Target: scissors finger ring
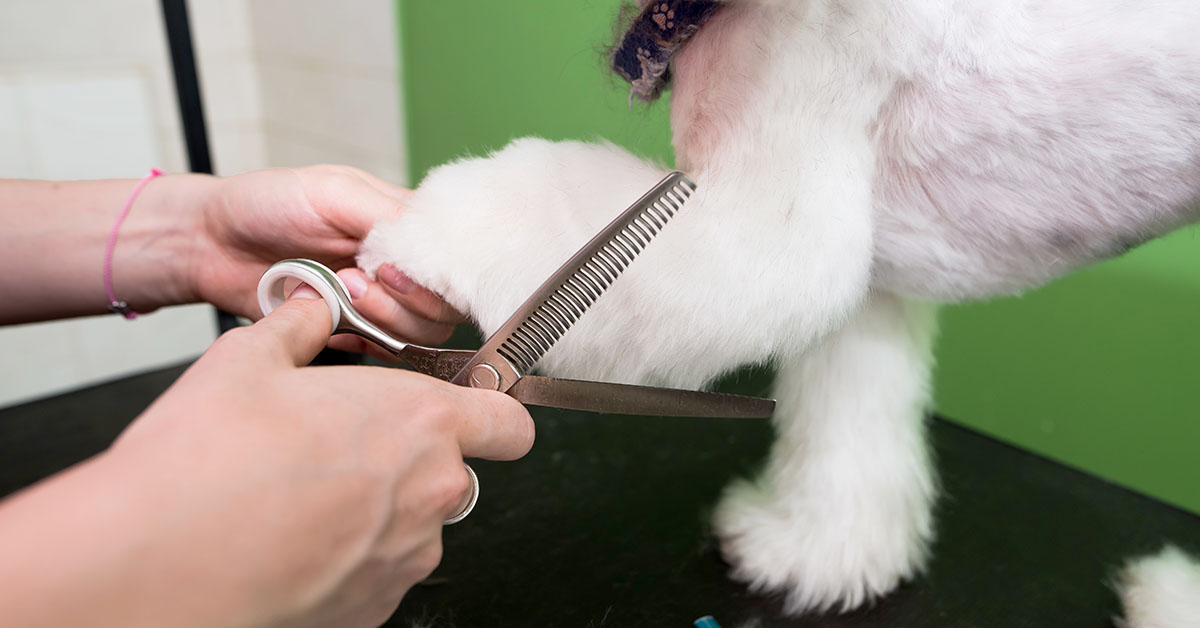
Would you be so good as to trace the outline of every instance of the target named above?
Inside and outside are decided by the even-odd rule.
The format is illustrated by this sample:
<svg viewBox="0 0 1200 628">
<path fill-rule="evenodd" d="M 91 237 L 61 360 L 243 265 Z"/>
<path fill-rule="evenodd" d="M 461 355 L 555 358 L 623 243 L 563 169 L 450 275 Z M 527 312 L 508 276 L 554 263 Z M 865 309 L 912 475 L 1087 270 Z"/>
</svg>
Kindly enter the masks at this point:
<svg viewBox="0 0 1200 628">
<path fill-rule="evenodd" d="M 467 496 L 465 496 L 462 505 L 457 513 L 444 521 L 443 525 L 451 525 L 460 522 L 468 516 L 475 506 L 479 495 L 479 482 L 476 474 L 470 466 L 464 463 L 466 469 L 470 478 L 470 490 Z"/>
</svg>

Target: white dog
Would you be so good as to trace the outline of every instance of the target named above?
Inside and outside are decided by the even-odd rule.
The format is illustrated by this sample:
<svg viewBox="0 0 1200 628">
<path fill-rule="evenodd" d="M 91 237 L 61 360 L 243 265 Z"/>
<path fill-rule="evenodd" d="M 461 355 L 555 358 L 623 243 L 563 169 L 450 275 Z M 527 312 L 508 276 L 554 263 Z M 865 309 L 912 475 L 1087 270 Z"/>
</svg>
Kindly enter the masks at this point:
<svg viewBox="0 0 1200 628">
<path fill-rule="evenodd" d="M 786 591 L 789 611 L 858 607 L 923 569 L 933 529 L 931 510 L 937 487 L 924 434 L 935 319 L 930 303 L 1016 293 L 1194 221 L 1200 180 L 1200 3 L 1190 0 L 744 0 L 720 6 L 674 55 L 671 112 L 677 166 L 698 182 L 698 192 L 627 272 L 541 363 L 550 375 L 699 388 L 739 364 L 777 362 L 776 442 L 762 477 L 730 487 L 714 521 L 735 576 L 759 590 Z M 462 160 L 430 172 L 397 222 L 379 225 L 365 243 L 359 264 L 369 272 L 390 261 L 476 319 L 488 334 L 575 249 L 667 172 L 610 145 L 524 139 L 487 158 Z M 1177 612 L 1200 619 L 1200 569 L 1177 552 L 1127 571 L 1126 604 L 1131 623 L 1151 627 L 1161 578 L 1176 588 Z"/>
</svg>

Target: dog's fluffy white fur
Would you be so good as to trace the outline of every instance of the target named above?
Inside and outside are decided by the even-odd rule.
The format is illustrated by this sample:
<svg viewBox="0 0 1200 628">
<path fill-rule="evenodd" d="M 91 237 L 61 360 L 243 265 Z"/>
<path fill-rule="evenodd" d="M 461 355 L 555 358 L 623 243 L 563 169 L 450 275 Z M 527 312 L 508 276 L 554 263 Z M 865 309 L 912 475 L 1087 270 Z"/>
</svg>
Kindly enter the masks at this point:
<svg viewBox="0 0 1200 628">
<path fill-rule="evenodd" d="M 738 365 L 770 360 L 779 363 L 777 441 L 761 477 L 732 485 L 716 512 L 716 527 L 734 574 L 757 589 L 786 592 L 789 610 L 851 608 L 888 591 L 923 567 L 933 529 L 931 510 L 936 491 L 923 425 L 935 324 L 930 301 L 950 301 L 1021 291 L 1195 220 L 1200 170 L 1200 3 L 1187 1 L 1077 0 L 744 0 L 720 9 L 675 60 L 671 118 L 678 165 L 699 184 L 698 193 L 629 270 L 541 363 L 547 373 L 571 377 L 698 388 Z M 523 139 L 486 158 L 459 161 L 431 171 L 397 221 L 377 226 L 364 244 L 359 264 L 369 272 L 390 261 L 470 315 L 489 333 L 562 261 L 666 172 L 611 145 Z"/>
<path fill-rule="evenodd" d="M 1117 623 L 1121 626 L 1131 628 L 1179 628 L 1200 625 L 1200 565 L 1176 547 L 1167 546 L 1158 554 L 1130 562 L 1121 573 L 1118 586 L 1125 613 L 1123 620 Z"/>
</svg>

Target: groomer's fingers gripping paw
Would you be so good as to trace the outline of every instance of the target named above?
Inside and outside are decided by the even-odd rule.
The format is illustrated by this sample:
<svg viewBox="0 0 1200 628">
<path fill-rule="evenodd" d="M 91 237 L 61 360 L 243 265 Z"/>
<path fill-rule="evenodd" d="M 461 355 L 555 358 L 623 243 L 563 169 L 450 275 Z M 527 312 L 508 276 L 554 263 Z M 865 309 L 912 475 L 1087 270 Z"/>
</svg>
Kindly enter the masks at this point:
<svg viewBox="0 0 1200 628">
<path fill-rule="evenodd" d="M 400 270 L 389 264 L 383 264 L 377 271 L 378 284 L 399 303 L 429 320 L 443 323 L 456 324 L 464 322 L 468 319 L 448 304 L 436 294 L 418 284 Z"/>
<path fill-rule="evenodd" d="M 453 439 L 462 458 L 481 458 L 493 460 L 514 460 L 522 457 L 531 449 L 534 439 L 534 423 L 525 407 L 517 400 L 503 393 L 460 386 L 406 370 L 372 367 L 355 367 L 355 385 L 367 387 L 356 397 L 379 408 L 395 408 L 398 399 L 420 411 L 411 413 L 411 417 L 420 419 L 418 431 L 422 433 L 438 433 Z"/>
<path fill-rule="evenodd" d="M 398 299 L 378 282 L 370 281 L 361 270 L 350 268 L 338 272 L 346 285 L 356 309 L 367 318 L 399 339 L 420 344 L 437 345 L 446 341 L 453 332 L 456 321 L 440 320 L 430 317 L 430 313 L 438 314 L 441 300 L 422 288 L 409 298 Z"/>
</svg>

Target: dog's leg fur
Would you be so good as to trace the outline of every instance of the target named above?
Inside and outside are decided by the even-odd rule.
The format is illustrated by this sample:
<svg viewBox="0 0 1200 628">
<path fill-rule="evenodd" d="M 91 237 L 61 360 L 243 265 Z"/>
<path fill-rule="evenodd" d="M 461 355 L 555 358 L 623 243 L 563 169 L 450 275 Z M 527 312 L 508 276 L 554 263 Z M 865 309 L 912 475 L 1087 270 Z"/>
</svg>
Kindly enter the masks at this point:
<svg viewBox="0 0 1200 628">
<path fill-rule="evenodd" d="M 881 293 L 950 300 L 1021 290 L 1195 218 L 1197 132 L 1194 26 L 1200 19 L 1195 3 L 1174 2 L 1170 11 L 1152 11 L 1123 0 L 1057 2 L 763 0 L 727 4 L 676 58 L 672 122 L 678 164 L 700 183 L 700 192 L 611 290 L 541 362 L 549 375 L 694 387 L 737 365 L 783 356 L 777 443 L 762 480 L 731 490 L 717 520 L 736 573 L 761 589 L 788 592 L 791 610 L 837 605 L 850 609 L 919 570 L 931 532 L 932 475 L 921 428 L 933 324 L 924 308 Z M 530 291 L 589 236 L 663 174 L 613 147 L 524 140 L 489 158 L 455 163 L 432 172 L 397 223 L 380 225 L 365 242 L 359 265 L 369 271 L 390 261 L 493 331 Z M 844 330 L 835 332 L 866 296 L 869 284 L 880 290 Z M 1115 26 L 1097 40 L 1093 19 L 1106 14 Z M 815 354 L 800 358 L 831 333 Z"/>
<path fill-rule="evenodd" d="M 822 36 L 782 37 L 775 31 L 795 28 L 799 17 L 830 14 L 829 7 L 790 5 L 759 15 L 748 5 L 731 5 L 702 30 L 678 67 L 679 80 L 695 88 L 674 94 L 672 120 L 679 164 L 699 183 L 699 192 L 613 287 L 544 358 L 540 367 L 555 376 L 698 387 L 739 364 L 802 354 L 846 322 L 867 295 L 872 255 L 872 181 L 876 165 L 870 121 L 890 91 L 891 80 L 871 57 L 845 57 Z M 612 147 L 522 140 L 490 157 L 449 164 L 429 174 L 395 223 L 378 225 L 365 242 L 358 263 L 369 272 L 389 261 L 472 316 L 488 334 L 569 254 L 663 173 Z M 802 435 L 812 427 L 845 425 L 866 432 L 876 420 L 885 434 L 862 436 L 880 447 L 874 455 L 923 470 L 894 476 L 896 489 L 905 481 L 925 478 L 900 494 L 918 493 L 905 510 L 912 519 L 896 537 L 876 538 L 869 520 L 861 530 L 838 531 L 830 523 L 805 537 L 804 528 L 818 521 L 822 501 L 832 496 L 858 504 L 882 503 L 877 513 L 889 513 L 894 488 L 862 475 L 873 460 L 847 478 L 825 475 L 831 485 L 780 486 L 779 497 L 811 505 L 805 510 L 785 510 L 768 545 L 792 557 L 775 586 L 821 586 L 815 594 L 796 589 L 796 600 L 853 600 L 885 590 L 919 567 L 928 526 L 928 475 L 919 438 L 920 398 L 866 414 L 855 411 L 861 382 L 845 360 L 841 370 L 809 385 L 805 393 L 830 401 L 824 406 L 808 405 L 784 384 L 779 390 L 792 399 L 776 413 L 781 432 Z M 837 552 L 853 548 L 865 557 L 812 581 L 801 573 Z M 859 317 L 864 331 L 880 326 L 903 307 L 878 301 Z M 853 458 L 862 449 L 832 438 L 821 447 L 824 464 Z M 887 381 L 925 380 L 925 362 L 888 363 L 900 371 Z M 891 420 L 899 414 L 913 419 L 910 448 L 882 449 L 907 424 Z M 828 97 L 797 113 L 802 95 L 830 92 L 858 95 L 851 103 Z M 762 569 L 759 555 L 728 553 L 743 575 Z M 793 465 L 806 454 L 788 451 L 795 438 L 776 447 L 777 468 Z M 791 49 L 777 57 L 763 56 L 757 42 L 777 40 Z M 877 44 L 853 34 L 858 26 L 831 19 L 834 28 L 872 48 Z M 836 342 L 827 349 L 835 355 L 859 344 Z M 804 553 L 800 548 L 824 543 L 823 554 Z M 704 73 L 732 78 L 711 86 Z M 916 391 L 905 390 L 887 398 L 894 401 Z"/>
<path fill-rule="evenodd" d="M 1183 628 L 1200 624 L 1200 562 L 1173 546 L 1166 546 L 1159 554 L 1143 557 L 1129 562 L 1120 574 L 1118 588 L 1124 610 L 1124 617 L 1116 623 L 1122 628 Z"/>
<path fill-rule="evenodd" d="M 931 506 L 935 482 L 923 437 L 933 323 L 927 308 L 880 294 L 810 355 L 802 344 L 780 355 L 785 362 L 777 383 L 776 441 L 764 474 L 756 482 L 736 484 L 719 507 L 715 526 L 735 575 L 762 591 L 785 593 L 789 612 L 836 606 L 848 610 L 887 592 L 922 568 L 932 530 Z M 676 150 L 682 167 L 721 174 L 712 178 L 726 183 L 779 172 L 761 184 L 778 188 L 797 217 L 794 228 L 807 233 L 826 222 L 871 213 L 876 154 L 871 128 L 911 50 L 877 34 L 897 31 L 887 26 L 900 18 L 881 5 L 814 2 L 769 5 L 731 4 L 715 15 L 679 56 L 671 111 Z M 814 247 L 803 243 L 786 253 L 810 264 Z M 780 307 L 789 307 L 783 295 L 804 282 L 790 281 L 778 286 Z M 774 57 L 763 58 L 762 42 L 771 42 Z M 829 252 L 847 269 L 845 251 Z"/>
<path fill-rule="evenodd" d="M 828 337 L 819 348 L 788 361 L 779 372 L 777 436 L 768 465 L 760 479 L 731 486 L 716 513 L 715 526 L 723 540 L 722 551 L 734 566 L 734 574 L 757 589 L 786 592 L 789 612 L 837 607 L 852 608 L 888 592 L 923 566 L 933 529 L 931 505 L 935 495 L 934 473 L 925 439 L 925 412 L 929 397 L 928 377 L 935 326 L 933 307 L 877 293 L 846 327 Z"/>
<path fill-rule="evenodd" d="M 786 183 L 804 192 L 782 194 L 771 173 L 735 173 L 722 177 L 705 170 L 691 171 L 700 189 L 613 286 L 543 358 L 538 367 L 554 376 L 698 388 L 738 365 L 768 361 L 773 355 L 799 353 L 845 321 L 867 293 L 870 252 L 869 189 L 870 161 L 854 150 L 829 151 L 822 162 Z M 560 264 L 626 206 L 663 176 L 664 171 L 613 146 L 523 139 L 486 158 L 469 159 L 439 167 L 419 186 L 404 212 L 394 222 L 377 225 L 364 242 L 358 264 L 370 273 L 389 261 L 475 319 L 489 335 Z"/>
</svg>

